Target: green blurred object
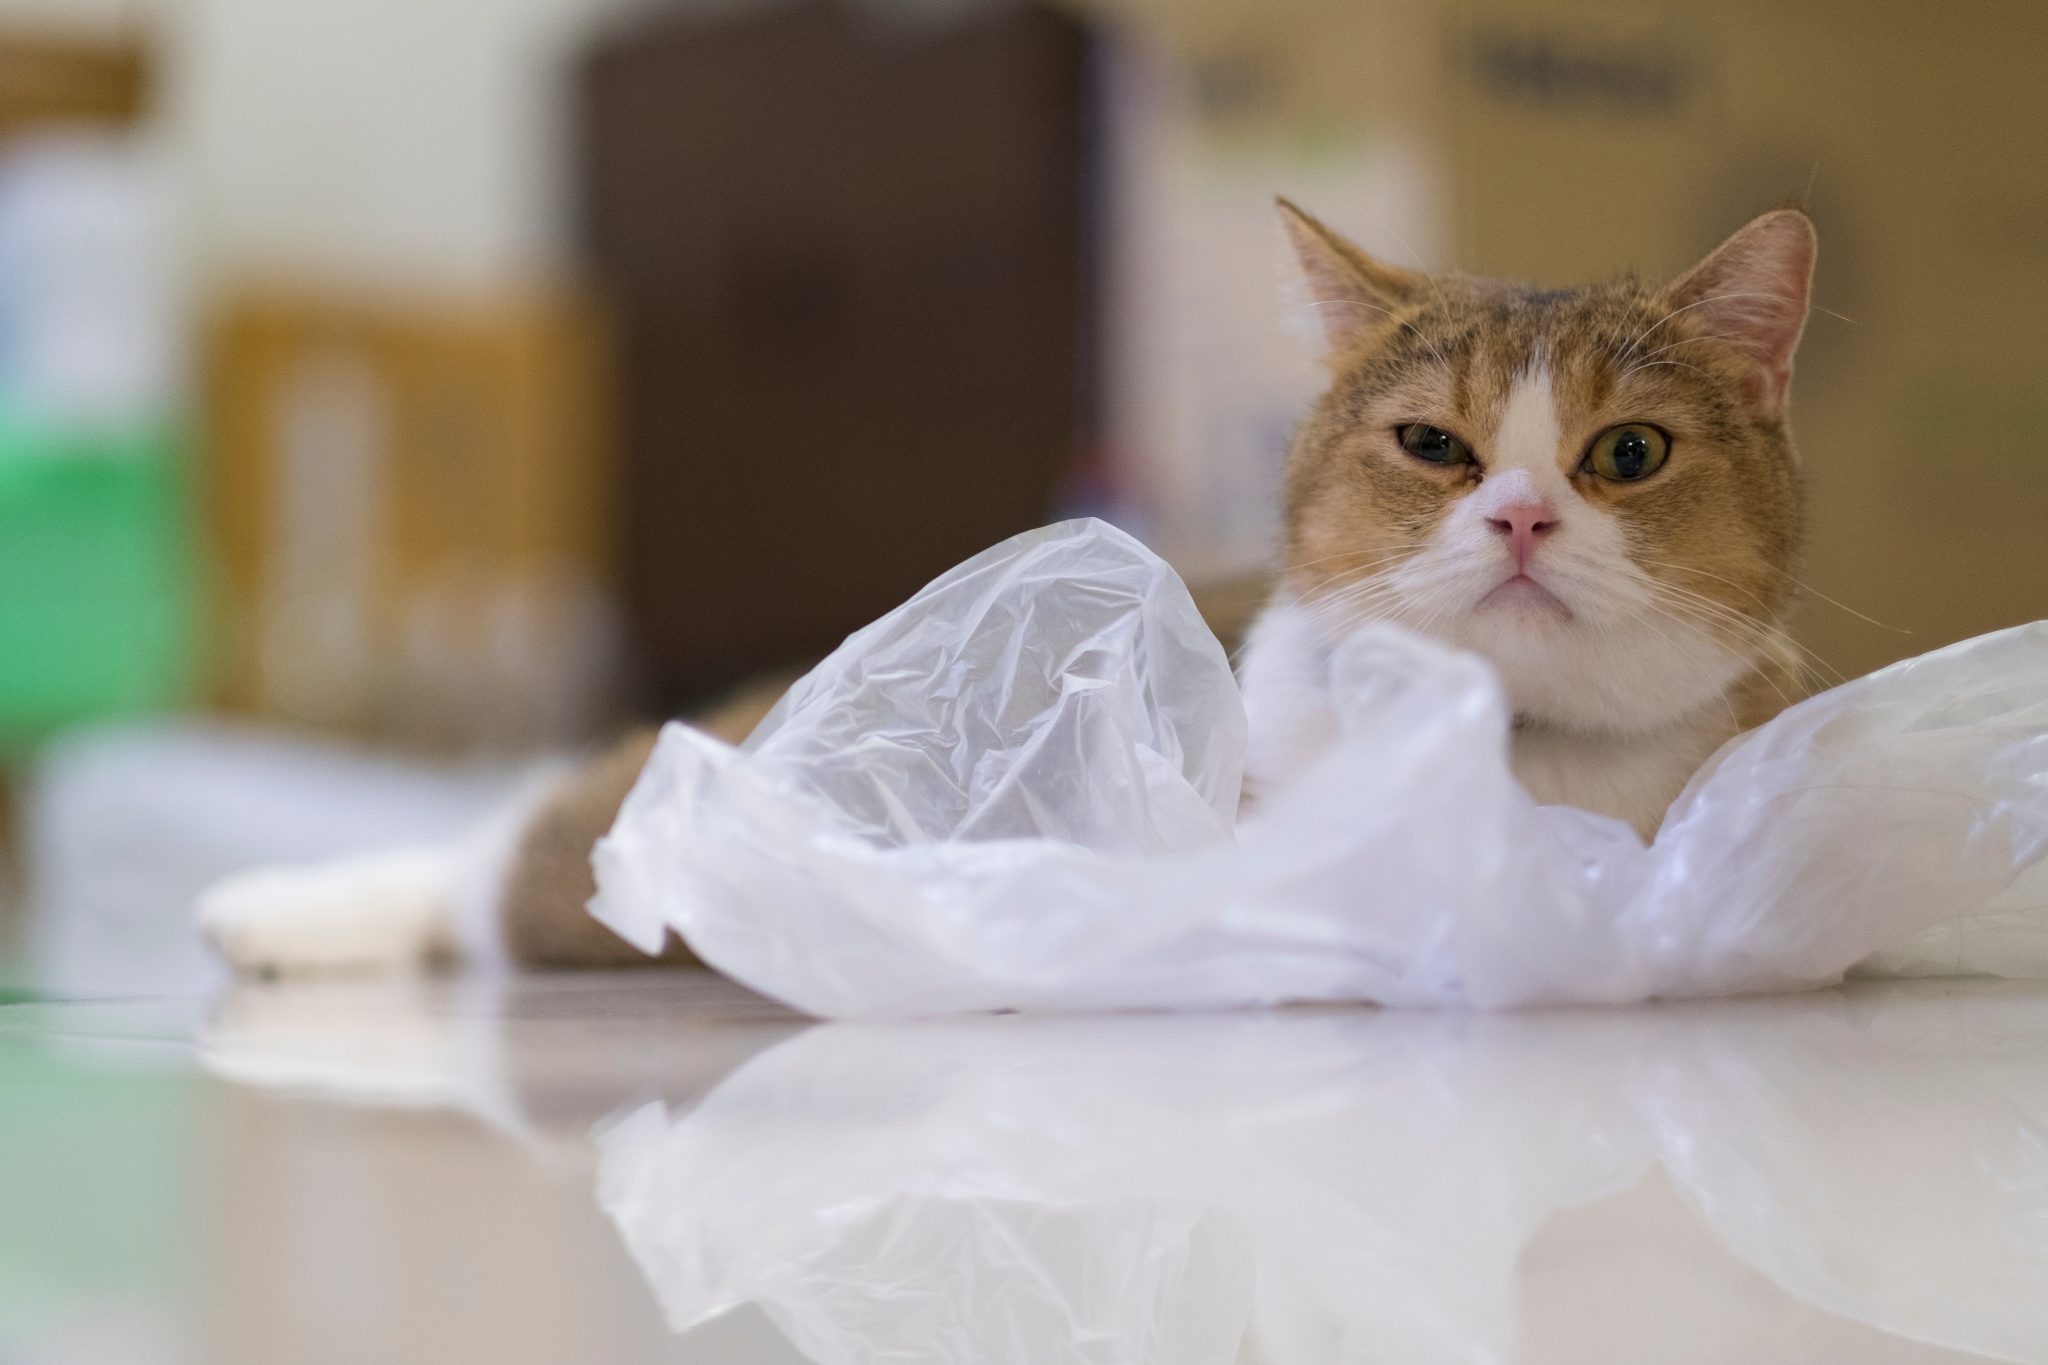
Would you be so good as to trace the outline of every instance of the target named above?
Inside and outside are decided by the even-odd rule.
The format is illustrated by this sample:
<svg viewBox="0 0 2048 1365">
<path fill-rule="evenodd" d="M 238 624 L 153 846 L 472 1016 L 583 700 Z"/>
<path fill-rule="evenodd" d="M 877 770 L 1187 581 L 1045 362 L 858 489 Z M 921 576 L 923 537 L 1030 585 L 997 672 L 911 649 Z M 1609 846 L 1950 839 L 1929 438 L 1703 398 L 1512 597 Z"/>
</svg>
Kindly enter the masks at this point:
<svg viewBox="0 0 2048 1365">
<path fill-rule="evenodd" d="M 198 591 L 183 440 L 171 425 L 112 433 L 64 432 L 0 409 L 0 753 L 19 749 L 72 722 L 160 709 L 185 701 L 193 681 L 197 639 Z"/>
</svg>

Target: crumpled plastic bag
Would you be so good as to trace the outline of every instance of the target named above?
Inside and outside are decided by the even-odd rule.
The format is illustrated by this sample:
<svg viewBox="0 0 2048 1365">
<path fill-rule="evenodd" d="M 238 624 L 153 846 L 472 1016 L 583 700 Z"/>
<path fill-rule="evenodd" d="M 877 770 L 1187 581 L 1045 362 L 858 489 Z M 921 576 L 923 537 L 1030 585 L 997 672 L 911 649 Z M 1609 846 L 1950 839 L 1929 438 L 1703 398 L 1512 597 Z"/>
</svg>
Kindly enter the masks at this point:
<svg viewBox="0 0 2048 1365">
<path fill-rule="evenodd" d="M 672 724 L 595 857 L 597 918 L 651 952 L 671 927 L 711 966 L 799 1009 L 826 1016 L 896 1016 L 999 1009 L 1214 1008 L 1315 1000 L 1479 1007 L 1747 993 L 1823 986 L 1851 971 L 2048 973 L 2048 622 L 1951 645 L 1811 698 L 1723 748 L 1688 785 L 1649 848 L 1617 820 L 1535 804 L 1507 769 L 1509 712 L 1486 664 L 1388 626 L 1369 627 L 1338 647 L 1329 664 L 1337 740 L 1305 773 L 1238 825 L 1244 710 L 1225 656 L 1170 568 L 1125 533 L 1081 520 L 1017 536 L 958 567 L 846 643 L 796 686 L 741 749 Z"/>
</svg>

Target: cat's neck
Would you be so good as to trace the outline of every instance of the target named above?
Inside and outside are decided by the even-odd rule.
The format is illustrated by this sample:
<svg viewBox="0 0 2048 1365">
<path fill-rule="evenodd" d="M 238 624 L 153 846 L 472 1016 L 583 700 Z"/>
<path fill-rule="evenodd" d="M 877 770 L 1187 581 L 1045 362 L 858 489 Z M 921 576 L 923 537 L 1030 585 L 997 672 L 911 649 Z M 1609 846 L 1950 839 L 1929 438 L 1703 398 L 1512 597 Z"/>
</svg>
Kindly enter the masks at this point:
<svg viewBox="0 0 2048 1365">
<path fill-rule="evenodd" d="M 1654 832 L 1665 811 L 1700 765 L 1729 739 L 1765 721 L 1799 697 L 1797 659 L 1788 639 L 1774 632 L 1752 666 L 1721 693 L 1660 723 L 1620 732 L 1600 732 L 1558 724 L 1533 714 L 1516 714 L 1510 759 L 1517 777 L 1540 803 L 1577 806 L 1622 819 L 1647 838 Z M 1301 606 L 1282 596 L 1269 605 L 1249 634 L 1243 656 L 1242 679 L 1250 729 L 1246 774 L 1251 789 L 1267 788 L 1290 779 L 1336 739 L 1324 637 Z"/>
<path fill-rule="evenodd" d="M 1523 715 L 1515 718 L 1510 760 L 1517 777 L 1539 803 L 1576 806 L 1621 818 L 1646 839 L 1652 837 L 1669 807 L 1700 767 L 1731 739 L 1768 720 L 1801 697 L 1795 652 L 1788 638 L 1774 632 L 1753 667 L 1718 696 L 1654 728 L 1623 734 L 1588 733 Z"/>
<path fill-rule="evenodd" d="M 1517 778 L 1539 804 L 1573 806 L 1622 819 L 1646 839 L 1652 836 L 1669 806 L 1704 761 L 1743 728 L 1730 706 L 1709 704 L 1655 729 L 1623 734 L 1590 733 L 1518 717 L 1513 733 L 1509 760 Z"/>
</svg>

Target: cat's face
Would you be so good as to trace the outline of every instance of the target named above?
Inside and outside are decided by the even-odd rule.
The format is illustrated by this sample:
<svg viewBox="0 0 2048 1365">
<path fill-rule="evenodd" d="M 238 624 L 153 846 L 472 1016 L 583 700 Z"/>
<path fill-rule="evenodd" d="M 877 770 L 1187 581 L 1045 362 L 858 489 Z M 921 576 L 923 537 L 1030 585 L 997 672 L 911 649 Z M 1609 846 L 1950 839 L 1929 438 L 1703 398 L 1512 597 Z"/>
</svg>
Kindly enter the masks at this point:
<svg viewBox="0 0 2048 1365">
<path fill-rule="evenodd" d="M 1331 347 L 1332 385 L 1298 432 L 1287 469 L 1287 587 L 1334 637 L 1365 619 L 1389 619 L 1490 659 L 1522 718 L 1601 733 L 1642 732 L 1717 701 L 1771 643 L 1785 608 L 1802 531 L 1801 478 L 1783 417 L 1793 351 L 1805 318 L 1815 238 L 1805 216 L 1787 211 L 1759 218 L 1672 286 L 1647 288 L 1628 282 L 1551 291 L 1458 276 L 1429 277 L 1380 264 L 1292 207 L 1282 205 Z"/>
</svg>

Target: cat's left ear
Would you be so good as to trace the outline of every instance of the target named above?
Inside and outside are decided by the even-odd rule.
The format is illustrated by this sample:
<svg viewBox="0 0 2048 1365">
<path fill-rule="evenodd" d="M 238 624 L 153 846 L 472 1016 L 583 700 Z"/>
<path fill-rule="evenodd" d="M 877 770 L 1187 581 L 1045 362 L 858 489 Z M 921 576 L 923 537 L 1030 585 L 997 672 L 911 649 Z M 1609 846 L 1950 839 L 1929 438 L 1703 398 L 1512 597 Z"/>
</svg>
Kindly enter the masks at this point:
<svg viewBox="0 0 2048 1365">
<path fill-rule="evenodd" d="M 1706 334 L 1729 342 L 1755 362 L 1751 396 L 1766 415 L 1777 416 L 1784 410 L 1791 380 L 1794 355 L 1808 315 L 1812 274 L 1818 248 L 1814 225 L 1804 212 L 1787 209 L 1767 213 L 1751 221 L 1668 287 L 1663 296 L 1665 309 L 1693 315 Z"/>
</svg>

